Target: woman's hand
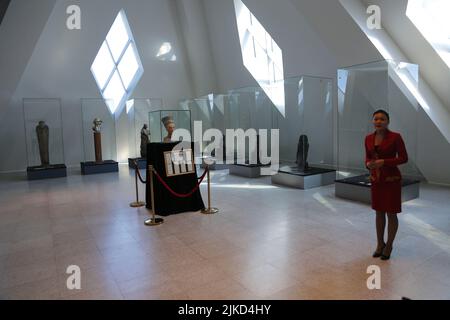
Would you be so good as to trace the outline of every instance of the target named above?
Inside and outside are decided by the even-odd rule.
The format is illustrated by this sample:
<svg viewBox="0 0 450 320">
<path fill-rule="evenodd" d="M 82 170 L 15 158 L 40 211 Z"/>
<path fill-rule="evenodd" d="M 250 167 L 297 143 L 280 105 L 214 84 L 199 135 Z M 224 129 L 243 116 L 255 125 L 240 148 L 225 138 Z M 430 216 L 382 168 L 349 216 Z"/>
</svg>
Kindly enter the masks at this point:
<svg viewBox="0 0 450 320">
<path fill-rule="evenodd" d="M 376 160 L 371 160 L 371 161 L 367 163 L 367 167 L 372 170 L 372 169 L 376 169 L 380 168 L 384 165 L 384 161 L 383 159 L 380 159 Z"/>
</svg>

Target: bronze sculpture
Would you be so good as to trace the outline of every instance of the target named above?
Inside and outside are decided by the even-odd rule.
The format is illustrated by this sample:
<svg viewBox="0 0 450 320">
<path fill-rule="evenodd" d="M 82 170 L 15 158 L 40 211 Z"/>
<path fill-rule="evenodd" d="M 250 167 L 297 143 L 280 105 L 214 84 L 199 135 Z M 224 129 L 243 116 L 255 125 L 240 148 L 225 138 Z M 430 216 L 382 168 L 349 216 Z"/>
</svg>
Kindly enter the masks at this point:
<svg viewBox="0 0 450 320">
<path fill-rule="evenodd" d="M 93 122 L 94 125 L 92 129 L 94 133 L 94 137 L 95 155 L 95 160 L 98 164 L 102 162 L 102 155 L 101 136 L 101 130 L 102 120 L 98 118 L 95 118 Z"/>
<path fill-rule="evenodd" d="M 146 158 L 147 154 L 147 145 L 149 142 L 149 135 L 150 135 L 147 124 L 144 124 L 140 134 L 141 138 L 140 150 L 140 154 L 142 158 Z"/>
</svg>

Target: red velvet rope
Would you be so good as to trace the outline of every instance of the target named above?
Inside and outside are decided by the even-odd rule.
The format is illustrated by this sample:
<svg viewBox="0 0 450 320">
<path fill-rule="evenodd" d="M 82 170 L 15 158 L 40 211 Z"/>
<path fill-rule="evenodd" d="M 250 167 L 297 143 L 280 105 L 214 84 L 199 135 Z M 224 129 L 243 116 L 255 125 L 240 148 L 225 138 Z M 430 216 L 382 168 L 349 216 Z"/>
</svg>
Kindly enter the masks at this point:
<svg viewBox="0 0 450 320">
<path fill-rule="evenodd" d="M 144 180 L 143 179 L 140 173 L 140 170 L 139 170 L 137 161 L 134 161 L 135 169 L 137 173 L 138 177 L 141 182 L 141 183 L 145 184 L 148 183 Z"/>
<path fill-rule="evenodd" d="M 186 194 L 181 194 L 174 191 L 170 188 L 167 184 L 159 175 L 156 171 L 156 170 L 153 169 L 153 171 L 158 179 L 169 192 L 173 195 L 180 198 L 186 198 L 192 196 L 192 194 L 198 190 L 207 173 L 209 169 L 207 168 L 203 174 L 200 178 L 200 180 L 197 184 L 192 191 Z"/>
</svg>

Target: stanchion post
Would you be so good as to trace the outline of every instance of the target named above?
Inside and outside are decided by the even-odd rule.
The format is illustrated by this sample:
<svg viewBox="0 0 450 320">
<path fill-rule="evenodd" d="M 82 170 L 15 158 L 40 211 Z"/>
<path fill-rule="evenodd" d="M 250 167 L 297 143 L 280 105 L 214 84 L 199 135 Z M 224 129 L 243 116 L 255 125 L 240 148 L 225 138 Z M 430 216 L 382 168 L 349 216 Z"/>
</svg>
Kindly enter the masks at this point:
<svg viewBox="0 0 450 320">
<path fill-rule="evenodd" d="M 206 214 L 214 214 L 219 212 L 219 209 L 217 208 L 211 207 L 211 198 L 210 179 L 210 174 L 209 165 L 208 163 L 206 167 L 207 173 L 207 185 L 208 203 L 208 207 L 202 210 L 201 209 L 201 213 Z"/>
<path fill-rule="evenodd" d="M 153 167 L 154 166 L 150 165 L 148 166 L 149 176 L 147 179 L 150 179 L 150 187 L 151 199 L 152 213 L 152 217 L 144 222 L 146 226 L 154 226 L 162 224 L 165 220 L 162 218 L 155 218 L 156 212 L 154 200 L 154 194 L 153 175 Z"/>
<path fill-rule="evenodd" d="M 139 197 L 138 182 L 138 169 L 139 171 L 138 165 L 136 161 L 134 161 L 135 169 L 135 181 L 136 201 L 131 203 L 130 202 L 130 207 L 134 207 L 135 208 L 144 206 L 146 204 L 143 202 L 139 201 Z"/>
</svg>

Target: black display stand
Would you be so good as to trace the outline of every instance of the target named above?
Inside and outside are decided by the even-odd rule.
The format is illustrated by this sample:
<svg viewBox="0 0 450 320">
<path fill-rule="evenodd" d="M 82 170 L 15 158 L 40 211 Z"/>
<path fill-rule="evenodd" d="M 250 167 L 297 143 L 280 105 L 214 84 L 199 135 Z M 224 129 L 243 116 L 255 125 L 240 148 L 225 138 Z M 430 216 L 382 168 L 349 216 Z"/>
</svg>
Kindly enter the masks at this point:
<svg viewBox="0 0 450 320">
<path fill-rule="evenodd" d="M 65 164 L 55 164 L 57 165 L 53 165 L 45 166 L 46 167 L 40 166 L 28 167 L 27 170 L 27 179 L 29 180 L 33 180 L 48 179 L 66 177 L 67 175 L 67 169 Z"/>
<path fill-rule="evenodd" d="M 335 195 L 338 197 L 370 204 L 371 202 L 371 184 L 368 173 L 363 175 L 356 176 L 348 178 L 340 179 L 335 181 Z M 402 197 L 401 201 L 404 202 L 414 199 L 418 198 L 420 195 L 420 180 L 403 177 L 401 181 L 402 187 L 401 197 Z"/>
<path fill-rule="evenodd" d="M 119 170 L 118 166 L 118 162 L 111 160 L 104 160 L 106 161 L 98 162 L 93 162 L 95 161 L 87 162 L 81 162 L 81 174 L 84 175 L 99 174 L 103 173 L 118 172 Z"/>
<path fill-rule="evenodd" d="M 128 158 L 128 164 L 129 168 L 134 169 L 135 169 L 135 165 L 134 162 L 136 161 L 138 165 L 138 169 L 146 169 L 147 164 L 147 160 L 144 158 Z"/>
<path fill-rule="evenodd" d="M 307 189 L 314 188 L 331 184 L 334 182 L 336 175 L 336 171 L 333 169 L 329 169 L 314 167 L 310 167 L 304 171 L 300 170 L 295 166 L 282 166 L 278 171 L 278 173 L 272 176 L 271 180 L 273 184 L 289 186 L 290 187 L 302 189 Z"/>
<path fill-rule="evenodd" d="M 168 177 L 166 173 L 166 165 L 164 157 L 164 152 L 171 151 L 179 142 L 173 142 L 169 143 L 148 143 L 147 161 L 148 165 L 152 165 L 161 177 L 174 192 L 181 194 L 186 194 L 192 191 L 196 186 L 198 182 L 196 168 L 195 164 L 193 164 L 193 173 L 181 174 Z M 205 208 L 201 195 L 200 190 L 198 190 L 189 197 L 185 198 L 176 197 L 165 188 L 157 178 L 155 174 L 153 177 L 155 211 L 156 215 L 165 216 L 185 212 L 193 212 L 201 210 Z M 151 209 L 150 179 L 148 178 L 146 186 L 146 198 L 147 208 Z M 192 142 L 191 148 L 193 153 L 194 147 Z M 147 168 L 147 177 L 150 176 Z"/>
</svg>

